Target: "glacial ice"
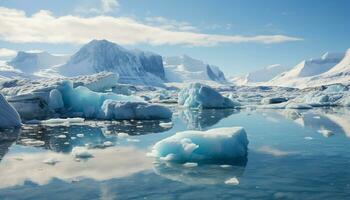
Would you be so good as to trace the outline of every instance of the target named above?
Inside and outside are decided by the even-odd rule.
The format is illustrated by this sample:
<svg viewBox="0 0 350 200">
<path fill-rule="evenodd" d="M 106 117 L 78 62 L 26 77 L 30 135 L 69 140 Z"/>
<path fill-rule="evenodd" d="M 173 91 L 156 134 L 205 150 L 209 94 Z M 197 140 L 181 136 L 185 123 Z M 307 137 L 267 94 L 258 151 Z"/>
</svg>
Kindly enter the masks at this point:
<svg viewBox="0 0 350 200">
<path fill-rule="evenodd" d="M 6 128 L 17 127 L 21 125 L 21 120 L 19 115 L 15 109 L 7 102 L 4 96 L 0 93 L 0 128 Z"/>
<path fill-rule="evenodd" d="M 179 132 L 174 135 L 164 139 L 158 142 L 153 146 L 152 151 L 149 155 L 153 156 L 166 161 L 184 163 L 188 162 L 205 163 L 219 163 L 224 161 L 228 162 L 232 161 L 233 162 L 243 160 L 247 156 L 248 144 L 249 142 L 245 130 L 241 127 L 228 127 L 226 128 L 218 128 L 205 131 L 189 131 Z"/>
<path fill-rule="evenodd" d="M 147 120 L 154 119 L 167 119 L 171 118 L 172 114 L 172 112 L 167 108 L 163 106 L 154 104 L 150 104 L 143 102 L 121 102 L 113 100 L 105 100 L 102 106 L 103 115 L 102 118 L 111 119 L 115 119 L 119 120 L 128 119 Z"/>
<path fill-rule="evenodd" d="M 62 96 L 59 90 L 55 89 L 54 89 L 50 91 L 49 98 L 49 107 L 54 110 L 59 109 L 64 107 L 64 102 L 63 104 Z"/>
<path fill-rule="evenodd" d="M 199 83 L 193 83 L 188 86 L 189 87 L 184 88 L 179 92 L 178 97 L 178 103 L 179 105 L 183 105 L 184 107 L 195 108 L 234 108 L 236 105 L 228 98 L 223 96 L 212 88 L 206 85 Z"/>
</svg>

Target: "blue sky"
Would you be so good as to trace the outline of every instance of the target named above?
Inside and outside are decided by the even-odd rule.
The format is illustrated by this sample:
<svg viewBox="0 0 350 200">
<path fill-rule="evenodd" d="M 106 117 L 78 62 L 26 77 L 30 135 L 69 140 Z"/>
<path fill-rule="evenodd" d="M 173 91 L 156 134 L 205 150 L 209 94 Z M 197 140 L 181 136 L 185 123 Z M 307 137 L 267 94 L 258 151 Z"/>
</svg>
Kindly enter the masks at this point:
<svg viewBox="0 0 350 200">
<path fill-rule="evenodd" d="M 51 53 L 58 53 L 71 54 L 87 41 L 96 38 L 106 38 L 130 48 L 137 48 L 152 51 L 166 56 L 186 54 L 218 66 L 228 75 L 239 75 L 274 64 L 279 64 L 291 66 L 304 59 L 318 57 L 326 51 L 341 52 L 350 48 L 350 0 L 324 0 L 320 1 L 290 0 L 219 0 L 215 1 L 207 0 L 82 0 L 0 0 L 0 48 L 11 50 L 31 50 L 36 49 L 45 50 Z"/>
</svg>

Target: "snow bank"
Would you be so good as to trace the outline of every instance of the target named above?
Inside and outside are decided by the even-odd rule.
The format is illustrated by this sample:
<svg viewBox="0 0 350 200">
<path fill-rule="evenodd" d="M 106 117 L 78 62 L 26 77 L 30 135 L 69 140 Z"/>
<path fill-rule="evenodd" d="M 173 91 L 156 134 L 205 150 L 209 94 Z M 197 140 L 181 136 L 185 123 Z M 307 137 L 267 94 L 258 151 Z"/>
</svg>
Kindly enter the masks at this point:
<svg viewBox="0 0 350 200">
<path fill-rule="evenodd" d="M 19 115 L 15 109 L 6 101 L 5 97 L 1 94 L 0 95 L 0 128 L 5 128 L 16 127 L 21 125 L 21 120 Z"/>
<path fill-rule="evenodd" d="M 248 140 L 245 130 L 241 127 L 230 127 L 228 128 L 219 128 L 206 131 L 189 131 L 179 132 L 172 136 L 158 142 L 154 145 L 150 155 L 157 157 L 161 160 L 184 163 L 187 162 L 211 162 L 232 161 L 236 161 L 246 157 L 247 156 Z"/>
<path fill-rule="evenodd" d="M 178 97 L 178 104 L 186 107 L 195 108 L 233 108 L 236 106 L 229 98 L 225 97 L 224 98 L 221 94 L 210 87 L 206 85 L 199 83 L 194 83 L 187 86 L 189 87 L 184 88 L 179 92 Z"/>
</svg>

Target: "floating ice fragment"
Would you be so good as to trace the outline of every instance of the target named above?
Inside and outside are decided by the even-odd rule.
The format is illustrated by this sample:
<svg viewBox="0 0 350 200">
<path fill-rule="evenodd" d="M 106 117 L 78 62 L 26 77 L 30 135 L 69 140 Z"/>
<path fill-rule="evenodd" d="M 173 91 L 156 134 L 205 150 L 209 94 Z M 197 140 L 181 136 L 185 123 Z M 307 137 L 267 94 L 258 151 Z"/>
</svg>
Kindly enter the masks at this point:
<svg viewBox="0 0 350 200">
<path fill-rule="evenodd" d="M 329 130 L 323 129 L 317 131 L 320 133 L 325 137 L 329 137 L 333 135 L 333 132 Z"/>
<path fill-rule="evenodd" d="M 58 135 L 57 138 L 63 138 L 61 139 L 68 137 L 65 135 Z"/>
<path fill-rule="evenodd" d="M 235 177 L 234 177 L 232 178 L 231 178 L 225 181 L 225 184 L 230 185 L 238 185 L 239 184 L 239 180 Z"/>
<path fill-rule="evenodd" d="M 105 141 L 103 144 L 104 147 L 109 147 L 115 145 L 110 141 Z"/>
<path fill-rule="evenodd" d="M 313 138 L 309 136 L 303 138 L 306 140 L 312 140 Z"/>
<path fill-rule="evenodd" d="M 126 133 L 121 132 L 117 134 L 117 137 L 120 138 L 126 138 L 130 136 Z"/>
<path fill-rule="evenodd" d="M 47 125 L 64 124 L 75 124 L 84 123 L 84 118 L 64 118 L 66 119 L 60 118 L 52 118 L 54 119 L 44 120 L 39 123 Z"/>
<path fill-rule="evenodd" d="M 45 145 L 45 142 L 43 141 L 32 139 L 31 139 L 27 138 L 29 139 L 21 139 L 21 141 L 24 145 L 31 146 L 36 146 L 34 147 L 38 146 L 42 146 Z"/>
<path fill-rule="evenodd" d="M 241 160 L 247 156 L 248 140 L 245 130 L 241 127 L 230 127 L 228 128 L 219 128 L 206 131 L 189 131 L 179 132 L 174 135 L 164 139 L 158 142 L 153 146 L 152 151 L 149 155 L 163 159 L 167 158 L 168 161 L 184 163 L 187 162 L 217 162 L 228 161 L 232 162 Z"/>
<path fill-rule="evenodd" d="M 50 165 L 54 165 L 59 162 L 59 160 L 55 158 L 48 158 L 44 160 L 43 163 Z"/>
<path fill-rule="evenodd" d="M 81 158 L 83 159 L 86 158 L 90 158 L 94 156 L 89 152 L 87 148 L 83 147 L 74 147 L 72 151 L 72 154 L 76 157 L 74 158 L 79 158 L 77 159 Z"/>
<path fill-rule="evenodd" d="M 185 167 L 189 167 L 187 168 L 196 167 L 198 166 L 198 163 L 191 162 L 187 162 L 182 165 Z"/>
<path fill-rule="evenodd" d="M 159 123 L 159 127 L 160 126 L 164 128 L 170 128 L 174 125 L 173 124 L 172 122 L 167 122 L 169 123 L 162 122 L 164 123 Z"/>
<path fill-rule="evenodd" d="M 85 134 L 80 133 L 80 134 L 75 135 L 80 138 L 85 136 L 83 135 Z"/>
</svg>

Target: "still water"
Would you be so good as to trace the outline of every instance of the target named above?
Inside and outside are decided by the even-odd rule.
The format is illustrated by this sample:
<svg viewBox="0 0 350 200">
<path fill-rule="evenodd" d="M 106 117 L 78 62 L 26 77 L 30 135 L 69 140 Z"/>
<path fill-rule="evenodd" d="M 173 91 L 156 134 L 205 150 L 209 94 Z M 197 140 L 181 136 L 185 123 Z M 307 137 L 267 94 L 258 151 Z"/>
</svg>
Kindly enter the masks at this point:
<svg viewBox="0 0 350 200">
<path fill-rule="evenodd" d="M 112 199 L 318 199 L 350 199 L 350 110 L 337 108 L 315 109 L 303 111 L 288 110 L 206 110 L 201 112 L 188 110 L 183 110 L 173 117 L 173 128 L 166 128 L 159 126 L 159 121 L 121 121 L 115 122 L 88 121 L 83 124 L 66 126 L 26 126 L 17 131 L 0 133 L 0 199 L 99 199 L 103 200 Z M 231 126 L 241 126 L 245 128 L 250 142 L 247 160 L 236 165 L 200 165 L 196 167 L 188 167 L 178 164 L 158 163 L 153 158 L 145 156 L 154 143 L 179 131 L 192 129 L 201 130 Z M 85 159 L 76 159 L 71 152 L 75 146 L 87 146 L 93 157 Z M 119 132 L 128 133 L 129 137 L 117 137 Z M 227 184 L 230 178 L 235 178 L 238 182 Z"/>
</svg>

